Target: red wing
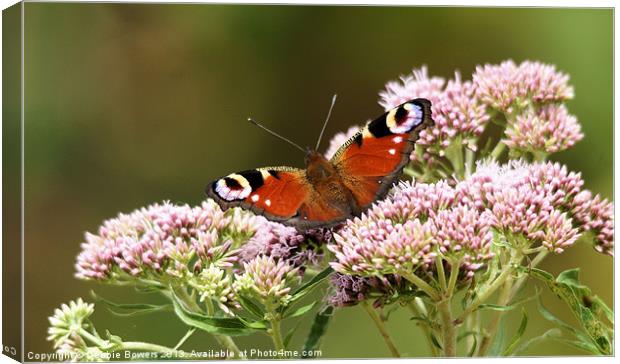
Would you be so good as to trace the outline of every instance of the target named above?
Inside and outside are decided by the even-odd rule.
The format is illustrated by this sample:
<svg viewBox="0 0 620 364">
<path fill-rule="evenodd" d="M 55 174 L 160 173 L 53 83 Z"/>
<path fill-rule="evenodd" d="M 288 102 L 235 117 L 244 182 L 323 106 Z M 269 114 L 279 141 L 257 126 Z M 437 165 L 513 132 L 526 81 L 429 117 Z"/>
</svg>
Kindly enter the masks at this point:
<svg viewBox="0 0 620 364">
<path fill-rule="evenodd" d="M 346 187 L 352 192 L 359 207 L 364 210 L 375 201 L 385 196 L 391 186 L 400 176 L 409 159 L 419 132 L 430 125 L 434 125 L 431 115 L 431 103 L 425 99 L 416 99 L 407 102 L 387 112 L 375 120 L 369 123 L 359 132 L 350 139 L 339 149 L 331 160 L 338 170 Z"/>
<path fill-rule="evenodd" d="M 252 211 L 274 221 L 304 229 L 315 227 L 324 227 L 348 217 L 349 215 L 344 216 L 342 212 L 331 207 L 309 184 L 304 170 L 284 167 L 275 167 L 249 170 L 231 174 L 215 181 L 207 187 L 207 195 L 215 200 L 224 209 L 238 206 Z"/>
</svg>

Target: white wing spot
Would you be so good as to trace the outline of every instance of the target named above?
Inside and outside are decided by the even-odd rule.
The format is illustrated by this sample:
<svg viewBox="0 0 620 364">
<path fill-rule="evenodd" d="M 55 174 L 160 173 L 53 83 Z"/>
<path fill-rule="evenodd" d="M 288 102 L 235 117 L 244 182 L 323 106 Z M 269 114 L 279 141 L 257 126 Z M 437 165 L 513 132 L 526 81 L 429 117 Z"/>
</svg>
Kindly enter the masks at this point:
<svg viewBox="0 0 620 364">
<path fill-rule="evenodd" d="M 396 154 L 396 149 L 389 149 L 389 154 L 394 155 Z"/>
<path fill-rule="evenodd" d="M 255 194 L 251 196 L 251 200 L 254 202 L 257 202 L 259 200 L 259 196 Z"/>
<path fill-rule="evenodd" d="M 270 199 L 266 199 L 265 201 L 265 205 L 269 207 L 270 205 L 271 207 L 271 203 Z"/>
<path fill-rule="evenodd" d="M 399 136 L 397 136 L 393 138 L 393 142 L 397 144 L 402 142 L 403 140 L 403 138 Z"/>
</svg>

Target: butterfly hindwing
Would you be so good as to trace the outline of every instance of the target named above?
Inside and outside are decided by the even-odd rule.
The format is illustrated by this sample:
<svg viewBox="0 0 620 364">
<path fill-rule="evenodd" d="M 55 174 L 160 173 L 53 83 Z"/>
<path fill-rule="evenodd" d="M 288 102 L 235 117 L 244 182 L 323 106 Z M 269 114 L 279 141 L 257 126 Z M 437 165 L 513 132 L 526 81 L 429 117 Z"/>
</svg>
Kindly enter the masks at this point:
<svg viewBox="0 0 620 364">
<path fill-rule="evenodd" d="M 304 229 L 319 226 L 324 226 L 326 221 L 343 218 L 347 216 L 332 206 L 309 184 L 304 170 L 286 167 L 268 167 L 239 172 L 228 175 L 215 181 L 207 187 L 207 195 L 215 200 L 225 209 L 238 206 L 264 216 L 271 220 L 281 222 Z"/>
<path fill-rule="evenodd" d="M 331 160 L 342 176 L 343 182 L 352 193 L 360 208 L 365 209 L 375 201 L 385 196 L 393 183 L 400 177 L 402 170 L 408 163 L 420 131 L 433 123 L 431 112 L 431 103 L 425 99 L 414 99 L 402 104 L 370 122 L 361 130 L 347 141 L 336 153 Z"/>
<path fill-rule="evenodd" d="M 268 167 L 233 173 L 217 180 L 207 187 L 207 195 L 217 201 L 223 208 L 227 208 L 239 206 L 265 216 L 270 219 L 279 221 L 288 219 L 296 215 L 299 208 L 309 196 L 310 190 L 307 185 L 304 170 L 285 167 Z"/>
</svg>

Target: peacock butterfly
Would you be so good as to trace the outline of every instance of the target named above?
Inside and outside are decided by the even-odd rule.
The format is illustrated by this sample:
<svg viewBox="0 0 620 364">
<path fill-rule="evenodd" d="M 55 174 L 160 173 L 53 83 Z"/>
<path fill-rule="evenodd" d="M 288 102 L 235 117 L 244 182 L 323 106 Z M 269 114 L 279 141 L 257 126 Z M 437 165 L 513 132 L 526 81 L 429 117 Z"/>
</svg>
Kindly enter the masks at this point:
<svg viewBox="0 0 620 364">
<path fill-rule="evenodd" d="M 406 102 L 390 110 L 369 123 L 342 145 L 331 159 L 327 159 L 317 151 L 320 141 L 320 136 L 315 149 L 305 149 L 305 169 L 286 167 L 265 167 L 230 174 L 207 185 L 206 193 L 224 209 L 239 206 L 267 218 L 302 230 L 333 226 L 365 211 L 374 202 L 385 197 L 393 183 L 398 180 L 409 159 L 420 131 L 434 123 L 431 113 L 431 102 L 426 99 L 418 98 Z M 297 145 L 267 129 L 250 119 L 258 126 L 302 149 Z"/>
</svg>

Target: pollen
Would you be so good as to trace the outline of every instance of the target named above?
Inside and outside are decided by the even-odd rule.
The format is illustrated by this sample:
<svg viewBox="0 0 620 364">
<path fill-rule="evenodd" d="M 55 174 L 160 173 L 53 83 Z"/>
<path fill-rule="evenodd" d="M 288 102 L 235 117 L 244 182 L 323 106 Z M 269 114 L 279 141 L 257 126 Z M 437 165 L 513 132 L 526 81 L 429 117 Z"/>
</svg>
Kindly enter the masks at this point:
<svg viewBox="0 0 620 364">
<path fill-rule="evenodd" d="M 394 155 L 396 154 L 396 149 L 392 149 L 394 148 L 388 150 L 389 154 Z"/>
</svg>

